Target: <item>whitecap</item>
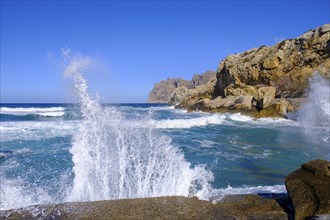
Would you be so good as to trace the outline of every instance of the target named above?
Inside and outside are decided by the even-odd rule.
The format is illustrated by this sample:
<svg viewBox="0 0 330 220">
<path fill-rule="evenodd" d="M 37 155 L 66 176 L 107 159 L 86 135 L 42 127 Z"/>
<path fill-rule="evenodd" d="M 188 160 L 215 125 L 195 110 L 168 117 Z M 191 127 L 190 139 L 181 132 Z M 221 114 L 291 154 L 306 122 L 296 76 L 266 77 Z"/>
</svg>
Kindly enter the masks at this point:
<svg viewBox="0 0 330 220">
<path fill-rule="evenodd" d="M 51 117 L 59 117 L 64 115 L 65 113 L 65 108 L 61 107 L 40 108 L 33 108 L 35 107 L 28 108 L 20 107 L 16 108 L 6 107 L 1 107 L 0 109 L 0 113 L 2 114 L 6 114 L 19 116 L 34 115 L 46 116 Z"/>
<path fill-rule="evenodd" d="M 232 120 L 242 122 L 249 122 L 253 121 L 253 118 L 248 116 L 242 115 L 240 113 L 236 113 L 234 114 L 229 114 L 228 117 Z"/>
<path fill-rule="evenodd" d="M 237 187 L 233 187 L 229 186 L 226 188 L 225 188 L 214 190 L 214 193 L 220 195 L 242 194 L 250 194 L 269 193 L 285 193 L 287 192 L 285 186 L 286 185 L 274 185 L 272 186 L 251 186 Z"/>
<path fill-rule="evenodd" d="M 173 128 L 183 128 L 200 127 L 209 125 L 214 124 L 222 124 L 226 116 L 222 115 L 214 114 L 214 115 L 198 117 L 199 118 L 179 119 L 173 119 L 171 120 L 169 119 L 157 121 L 154 122 L 156 128 L 168 129 Z"/>
<path fill-rule="evenodd" d="M 7 141 L 24 140 L 39 140 L 47 138 L 67 136 L 73 134 L 77 127 L 77 121 L 37 121 L 39 122 L 31 121 L 12 121 L 8 122 L 1 122 L 0 130 L 1 134 L 1 142 Z"/>
</svg>

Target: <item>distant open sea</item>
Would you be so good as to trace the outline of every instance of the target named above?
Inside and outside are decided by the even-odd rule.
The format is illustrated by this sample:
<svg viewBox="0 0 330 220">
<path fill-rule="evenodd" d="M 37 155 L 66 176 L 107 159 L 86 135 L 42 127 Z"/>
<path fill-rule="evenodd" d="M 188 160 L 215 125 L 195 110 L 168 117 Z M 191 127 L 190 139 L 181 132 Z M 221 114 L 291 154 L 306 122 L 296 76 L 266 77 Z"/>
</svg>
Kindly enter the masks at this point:
<svg viewBox="0 0 330 220">
<path fill-rule="evenodd" d="M 88 97 L 82 97 L 82 104 L 1 104 L 0 126 L 1 138 L 0 161 L 1 194 L 0 207 L 3 210 L 36 204 L 43 204 L 70 201 L 91 201 L 95 200 L 170 195 L 198 196 L 203 199 L 229 194 L 244 193 L 285 193 L 284 179 L 287 174 L 298 168 L 303 163 L 316 158 L 329 159 L 329 127 L 306 127 L 302 119 L 294 115 L 286 119 L 255 119 L 239 114 L 214 114 L 198 112 L 188 113 L 184 110 L 176 109 L 172 106 L 159 104 L 99 104 Z"/>
</svg>

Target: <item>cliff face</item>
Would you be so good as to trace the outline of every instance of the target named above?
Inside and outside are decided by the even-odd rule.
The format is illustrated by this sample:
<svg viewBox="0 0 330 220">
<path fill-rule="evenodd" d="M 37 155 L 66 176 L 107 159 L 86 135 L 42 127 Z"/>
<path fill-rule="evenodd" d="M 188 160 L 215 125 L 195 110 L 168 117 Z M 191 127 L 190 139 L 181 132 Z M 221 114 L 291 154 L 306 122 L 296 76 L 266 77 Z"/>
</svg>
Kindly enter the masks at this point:
<svg viewBox="0 0 330 220">
<path fill-rule="evenodd" d="M 220 63 L 217 71 L 216 78 L 209 78 L 201 84 L 196 83 L 192 85 L 188 83 L 188 85 L 178 84 L 163 100 L 168 103 L 174 104 L 178 107 L 185 108 L 189 110 L 198 110 L 214 112 L 243 112 L 256 117 L 284 117 L 288 112 L 297 110 L 303 100 L 303 92 L 308 87 L 309 77 L 315 73 L 319 73 L 330 78 L 330 23 L 325 25 L 309 31 L 296 38 L 282 41 L 273 46 L 263 46 L 246 51 L 242 53 L 228 56 Z M 156 97 L 163 97 L 157 92 Z"/>
<path fill-rule="evenodd" d="M 217 84 L 215 92 L 224 97 L 231 95 L 240 89 L 244 89 L 247 84 L 255 87 L 272 86 L 276 89 L 276 96 L 285 98 L 290 97 L 300 97 L 304 90 L 308 84 L 308 77 L 312 75 L 316 70 L 324 74 L 329 74 L 330 62 L 330 24 L 326 24 L 316 29 L 309 31 L 295 39 L 285 40 L 271 47 L 263 46 L 249 50 L 243 53 L 226 57 L 219 65 L 217 73 Z"/>
<path fill-rule="evenodd" d="M 182 79 L 180 78 L 170 78 L 166 80 L 163 80 L 158 83 L 156 83 L 154 87 L 149 94 L 148 98 L 148 102 L 151 103 L 169 103 L 171 100 L 176 89 L 180 87 L 183 87 L 187 89 L 192 89 L 209 81 L 216 78 L 216 72 L 212 71 L 207 71 L 207 72 L 200 75 L 199 74 L 195 74 L 192 79 L 191 81 Z"/>
<path fill-rule="evenodd" d="M 187 80 L 184 80 L 180 78 L 168 78 L 170 79 L 160 81 L 160 82 L 155 84 L 148 97 L 148 102 L 151 103 L 168 103 L 170 100 L 176 88 L 183 86 L 188 88 L 192 88 L 191 82 Z"/>
</svg>

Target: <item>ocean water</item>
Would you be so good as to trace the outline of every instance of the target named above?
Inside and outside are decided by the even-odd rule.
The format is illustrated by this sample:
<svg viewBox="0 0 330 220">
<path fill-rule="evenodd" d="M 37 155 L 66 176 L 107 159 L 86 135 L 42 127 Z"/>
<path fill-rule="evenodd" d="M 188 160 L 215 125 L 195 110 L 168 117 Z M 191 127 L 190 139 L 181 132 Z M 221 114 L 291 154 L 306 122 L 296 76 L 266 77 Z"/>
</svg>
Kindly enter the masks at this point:
<svg viewBox="0 0 330 220">
<path fill-rule="evenodd" d="M 84 62 L 75 59 L 66 69 L 66 73 L 76 89 L 78 104 L 1 104 L 0 127 L 1 140 L 0 159 L 1 168 L 0 173 L 0 209 L 4 210 L 36 204 L 44 204 L 74 201 L 87 201 L 172 195 L 197 196 L 201 199 L 219 198 L 227 194 L 250 193 L 285 193 L 284 179 L 287 174 L 298 168 L 303 162 L 318 158 L 330 160 L 329 97 L 329 83 L 318 76 L 312 80 L 308 100 L 299 112 L 289 115 L 289 119 L 255 119 L 239 114 L 214 114 L 198 112 L 189 113 L 184 110 L 176 109 L 172 106 L 157 104 L 102 104 L 88 93 L 88 84 L 81 71 Z"/>
</svg>

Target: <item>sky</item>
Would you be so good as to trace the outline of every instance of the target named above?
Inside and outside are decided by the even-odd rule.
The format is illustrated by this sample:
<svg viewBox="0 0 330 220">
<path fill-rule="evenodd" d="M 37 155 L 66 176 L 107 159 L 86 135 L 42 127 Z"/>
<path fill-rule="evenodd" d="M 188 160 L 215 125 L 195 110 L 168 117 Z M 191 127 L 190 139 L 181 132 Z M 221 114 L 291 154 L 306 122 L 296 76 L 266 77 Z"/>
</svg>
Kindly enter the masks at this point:
<svg viewBox="0 0 330 220">
<path fill-rule="evenodd" d="M 265 45 L 272 45 L 284 39 L 294 38 L 309 30 L 330 22 L 330 0 L 290 1 L 187 1 L 91 1 L 29 1 L 1 0 L 1 103 L 55 103 L 72 102 L 73 98 L 72 82 L 63 75 L 64 67 L 59 53 L 63 47 L 93 58 L 97 64 L 84 75 L 88 79 L 90 94 L 100 94 L 102 102 L 111 103 L 146 103 L 148 94 L 156 82 L 169 78 L 176 77 L 191 79 L 194 74 L 200 74 L 209 70 L 216 70 L 221 60 L 230 54 L 243 52 L 248 49 Z"/>
</svg>

